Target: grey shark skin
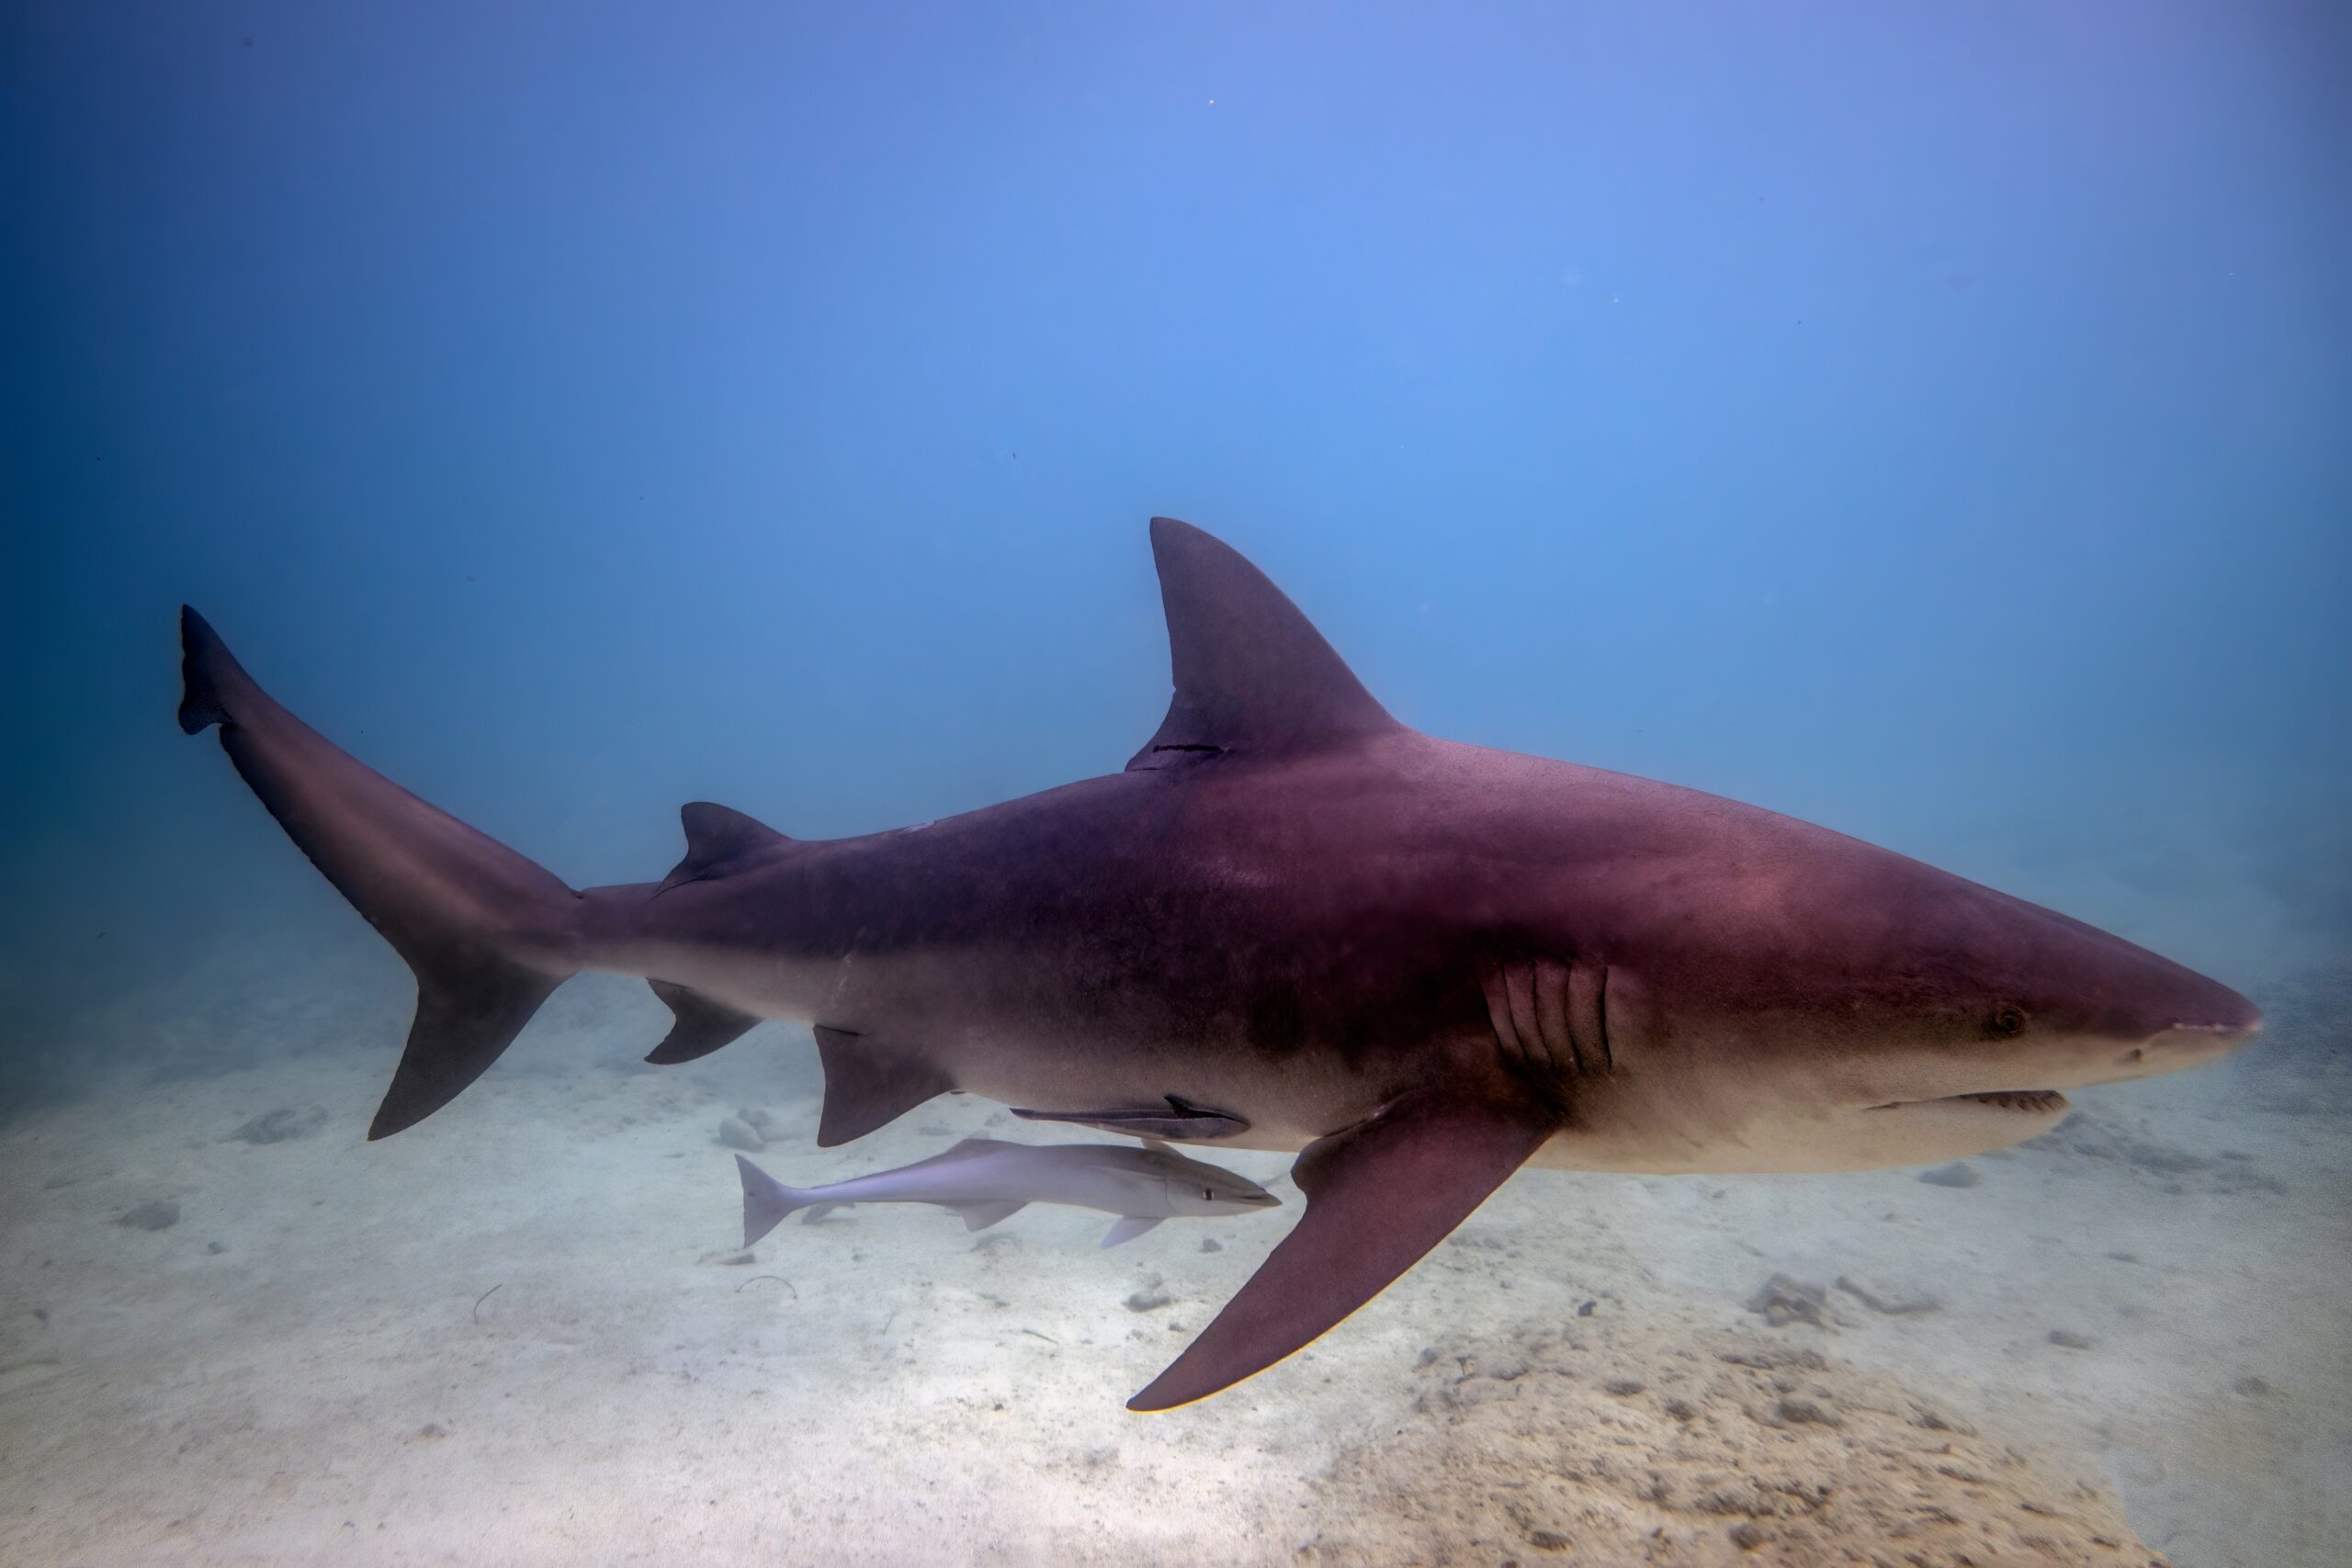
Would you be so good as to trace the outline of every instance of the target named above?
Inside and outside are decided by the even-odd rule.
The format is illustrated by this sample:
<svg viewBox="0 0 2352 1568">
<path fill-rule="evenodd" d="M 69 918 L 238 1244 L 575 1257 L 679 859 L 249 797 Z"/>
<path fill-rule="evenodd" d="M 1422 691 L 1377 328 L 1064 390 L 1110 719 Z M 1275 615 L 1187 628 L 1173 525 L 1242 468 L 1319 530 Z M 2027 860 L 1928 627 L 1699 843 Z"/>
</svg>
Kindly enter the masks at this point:
<svg viewBox="0 0 2352 1568">
<path fill-rule="evenodd" d="M 193 612 L 184 614 L 185 730 L 218 724 L 232 761 L 296 841 L 417 972 L 418 1014 L 370 1137 L 395 1133 L 439 1109 L 487 1067 L 562 978 L 588 967 L 648 976 L 677 1018 L 651 1061 L 689 1061 L 772 1017 L 812 1025 L 827 1080 L 819 1143 L 845 1143 L 940 1093 L 964 1091 L 1046 1112 L 1166 1110 L 1170 1095 L 1247 1125 L 1219 1145 L 1295 1150 L 1306 1211 L 1250 1280 L 1131 1407 L 1162 1409 L 1213 1393 L 1295 1351 L 1385 1289 L 1522 1165 L 1645 1172 L 1838 1170 L 1937 1161 L 2033 1136 L 2064 1113 L 2063 1091 L 2208 1063 L 2251 1037 L 2261 1015 L 2238 993 L 2112 935 L 1882 849 L 1777 814 L 1667 784 L 1430 738 L 1393 720 L 1288 599 L 1235 551 L 1189 525 L 1158 518 L 1151 528 L 1170 637 L 1174 694 L 1164 723 L 1124 771 L 918 827 L 834 841 L 795 841 L 723 807 L 685 807 L 686 857 L 662 883 L 580 891 L 367 770 L 266 697 Z"/>
<path fill-rule="evenodd" d="M 963 1216 L 969 1230 L 984 1229 L 1033 1202 L 1091 1208 L 1121 1217 L 1101 1242 L 1103 1247 L 1122 1245 L 1169 1218 L 1239 1214 L 1279 1205 L 1280 1200 L 1238 1174 L 1177 1154 L 1164 1145 L 1037 1145 L 972 1137 L 927 1160 L 812 1189 L 795 1189 L 776 1181 L 742 1156 L 736 1156 L 743 1190 L 744 1247 L 750 1247 L 792 1211 L 805 1211 L 812 1217 L 831 1208 L 866 1202 L 917 1202 L 948 1207 Z"/>
</svg>

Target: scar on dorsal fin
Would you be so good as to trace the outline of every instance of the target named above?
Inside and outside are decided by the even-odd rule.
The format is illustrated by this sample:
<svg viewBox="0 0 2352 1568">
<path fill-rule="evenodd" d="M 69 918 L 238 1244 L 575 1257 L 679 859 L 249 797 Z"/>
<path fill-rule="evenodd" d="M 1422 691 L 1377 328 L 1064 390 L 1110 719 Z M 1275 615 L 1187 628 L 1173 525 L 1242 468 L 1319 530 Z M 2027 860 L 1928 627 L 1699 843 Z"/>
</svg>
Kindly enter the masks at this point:
<svg viewBox="0 0 2352 1568">
<path fill-rule="evenodd" d="M 1235 1136 L 1249 1130 L 1250 1122 L 1237 1115 L 1199 1106 L 1174 1095 L 1166 1095 L 1162 1104 L 1068 1112 L 1011 1107 L 1014 1116 L 1032 1121 L 1068 1122 L 1153 1140 L 1167 1138 L 1208 1141 Z"/>
<path fill-rule="evenodd" d="M 644 1060 L 652 1065 L 674 1065 L 696 1059 L 735 1041 L 761 1021 L 761 1018 L 728 1007 L 685 987 L 660 979 L 650 979 L 650 987 L 673 1011 L 675 1021 L 670 1033 Z"/>
<path fill-rule="evenodd" d="M 819 1025 L 813 1029 L 827 1085 L 817 1141 L 820 1147 L 832 1147 L 866 1134 L 927 1100 L 956 1088 L 951 1077 L 920 1050 L 898 1045 L 883 1037 Z"/>
<path fill-rule="evenodd" d="M 1544 1143 L 1559 1123 L 1545 1107 L 1419 1092 L 1394 1100 L 1367 1121 L 1309 1145 L 1293 1169 L 1309 1205 L 1295 1226 L 1206 1329 L 1151 1384 L 1128 1402 L 1131 1410 L 1154 1411 L 1182 1405 L 1224 1389 L 1299 1349 L 1370 1300 L 1434 1247 Z"/>
<path fill-rule="evenodd" d="M 1157 770 L 1226 755 L 1277 756 L 1312 750 L 1401 728 L 1287 596 L 1240 554 L 1199 528 L 1164 516 L 1150 523 L 1170 640 L 1174 694 L 1161 728 L 1127 765 L 1127 771 Z"/>
<path fill-rule="evenodd" d="M 692 802 L 681 808 L 681 818 L 687 840 L 686 854 L 660 885 L 657 893 L 665 893 L 679 886 L 736 873 L 763 861 L 773 852 L 794 841 L 741 812 L 709 802 Z"/>
</svg>

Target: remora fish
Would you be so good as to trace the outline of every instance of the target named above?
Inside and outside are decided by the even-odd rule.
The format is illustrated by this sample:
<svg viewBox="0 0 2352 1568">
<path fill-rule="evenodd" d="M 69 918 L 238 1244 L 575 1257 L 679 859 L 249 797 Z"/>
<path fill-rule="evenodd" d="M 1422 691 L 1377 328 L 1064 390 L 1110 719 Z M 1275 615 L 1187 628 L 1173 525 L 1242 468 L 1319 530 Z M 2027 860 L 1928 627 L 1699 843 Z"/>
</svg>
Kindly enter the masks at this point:
<svg viewBox="0 0 2352 1568">
<path fill-rule="evenodd" d="M 1248 1284 L 1130 1407 L 1161 1409 L 1210 1394 L 1297 1350 L 1385 1289 L 1523 1164 L 1647 1172 L 1840 1170 L 1936 1161 L 2031 1137 L 2064 1114 L 2063 1090 L 2209 1063 L 2253 1035 L 2260 1012 L 2238 993 L 2110 934 L 1879 848 L 1767 811 L 1667 784 L 1430 738 L 1394 720 L 1288 599 L 1235 551 L 1191 525 L 1160 518 L 1151 529 L 1170 636 L 1174 694 L 1165 721 L 1124 771 L 916 828 L 831 841 L 796 841 L 720 806 L 685 807 L 686 856 L 661 883 L 578 890 L 348 758 L 265 694 L 195 614 L 184 612 L 184 730 L 217 725 L 234 765 L 298 844 L 416 971 L 418 1012 L 370 1137 L 393 1134 L 442 1107 L 490 1066 L 560 981 L 585 967 L 646 976 L 676 1021 L 650 1060 L 680 1063 L 724 1046 L 767 1016 L 812 1024 L 827 1082 L 818 1142 L 841 1145 L 946 1091 L 1092 1120 L 1128 1107 L 1159 1122 L 1200 1106 L 1236 1146 L 1305 1150 L 1293 1171 L 1309 1204 Z"/>
<path fill-rule="evenodd" d="M 975 1231 L 995 1224 L 1033 1201 L 1089 1208 L 1121 1216 L 1102 1239 L 1105 1248 L 1134 1239 L 1170 1217 L 1235 1214 L 1279 1205 L 1280 1200 L 1238 1174 L 1177 1154 L 1162 1145 L 1026 1145 L 974 1137 L 923 1161 L 812 1189 L 795 1189 L 776 1181 L 740 1154 L 737 1158 L 743 1191 L 744 1247 L 749 1247 L 793 1211 L 806 1209 L 811 1217 L 832 1207 L 865 1202 L 921 1202 L 951 1208 Z"/>
</svg>

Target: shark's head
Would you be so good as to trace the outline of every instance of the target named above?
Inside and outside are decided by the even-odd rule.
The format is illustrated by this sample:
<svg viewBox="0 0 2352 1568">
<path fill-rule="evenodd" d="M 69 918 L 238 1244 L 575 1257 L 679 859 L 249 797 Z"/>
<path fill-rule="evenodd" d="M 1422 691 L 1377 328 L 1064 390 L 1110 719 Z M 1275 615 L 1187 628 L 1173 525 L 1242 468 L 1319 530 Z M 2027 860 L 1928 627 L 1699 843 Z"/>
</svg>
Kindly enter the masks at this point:
<svg viewBox="0 0 2352 1568">
<path fill-rule="evenodd" d="M 1281 1200 L 1255 1183 L 1229 1170 L 1183 1156 L 1162 1145 L 1153 1151 L 1153 1160 L 1165 1182 L 1169 1213 L 1173 1216 L 1188 1217 L 1238 1214 L 1281 1205 Z"/>
<path fill-rule="evenodd" d="M 1905 916 L 1890 923 L 1894 985 L 1855 1010 L 1884 1043 L 1850 1060 L 1869 1142 L 1891 1142 L 1909 1163 L 1931 1148 L 1935 1157 L 2006 1145 L 2053 1127 L 2070 1109 L 2062 1090 L 2138 1078 L 2205 1065 L 2249 1042 L 2263 1021 L 2258 1008 L 2232 988 L 2110 933 L 2024 901 L 1937 873 Z"/>
<path fill-rule="evenodd" d="M 1807 855 L 1770 855 L 1730 884 L 1733 893 L 1686 927 L 1673 945 L 1677 983 L 1653 987 L 1629 973 L 1623 1016 L 1632 1026 L 1639 1014 L 1724 1069 L 1739 1137 L 1759 1156 L 1748 1168 L 1853 1168 L 1931 1162 L 2018 1142 L 2052 1128 L 2070 1109 L 2062 1090 L 2154 1076 L 2207 1064 L 2246 1043 L 2261 1026 L 2260 1010 L 2234 990 L 2111 933 L 1901 856 L 1824 832 Z"/>
</svg>

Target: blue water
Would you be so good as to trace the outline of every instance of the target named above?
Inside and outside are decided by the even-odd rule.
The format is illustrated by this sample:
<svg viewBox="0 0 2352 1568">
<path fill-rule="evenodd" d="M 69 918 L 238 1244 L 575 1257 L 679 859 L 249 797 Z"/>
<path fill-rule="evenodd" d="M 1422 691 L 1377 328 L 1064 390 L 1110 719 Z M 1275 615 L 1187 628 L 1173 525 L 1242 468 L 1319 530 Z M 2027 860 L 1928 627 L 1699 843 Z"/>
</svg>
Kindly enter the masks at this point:
<svg viewBox="0 0 2352 1568">
<path fill-rule="evenodd" d="M 115 6 L 16 3 L 0 20 L 0 285 L 9 676 L 0 686 L 0 1105 L 70 1100 L 159 1046 L 120 1022 L 141 1001 L 367 939 L 217 755 L 176 732 L 175 606 L 196 604 L 279 698 L 367 761 L 578 885 L 658 877 L 678 855 L 677 805 L 707 797 L 813 838 L 929 818 L 1119 766 L 1160 718 L 1168 674 L 1144 519 L 1164 512 L 1219 532 L 1284 585 L 1400 719 L 1439 734 L 1674 779 L 1824 821 L 2068 909 L 2262 996 L 2352 949 L 2352 634 L 2351 23 L 2329 5 L 1830 6 Z"/>
</svg>

